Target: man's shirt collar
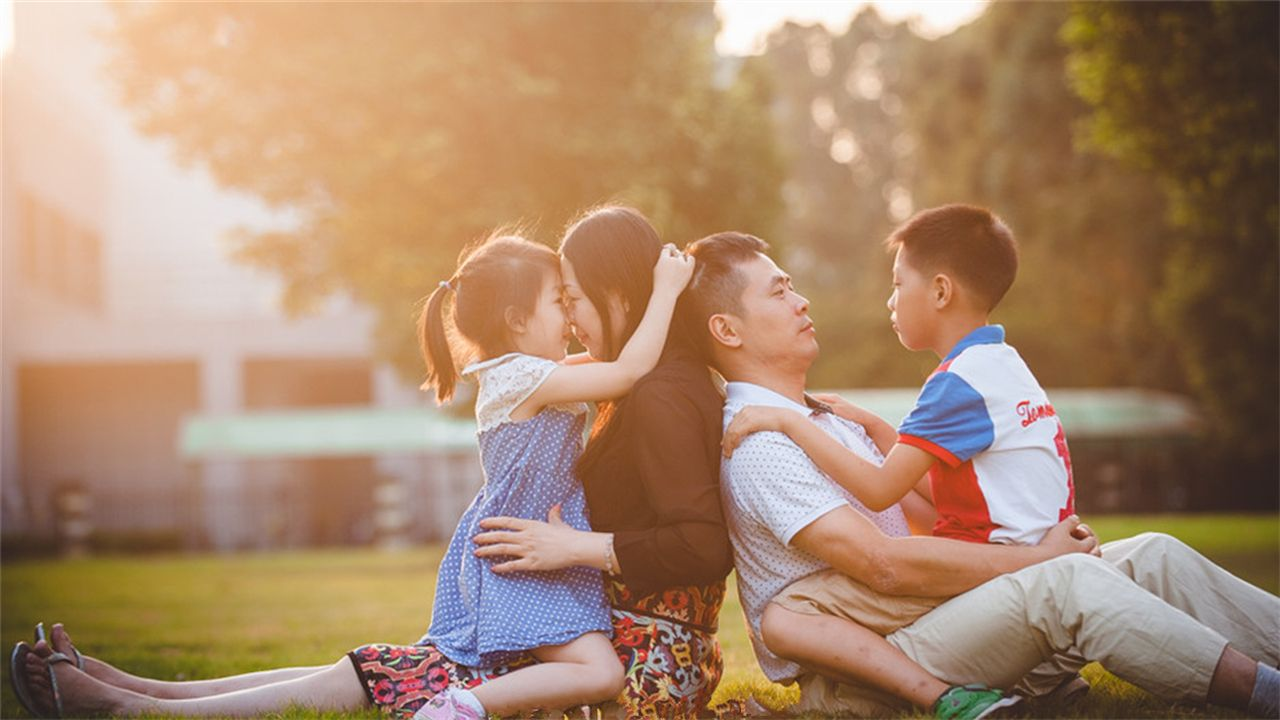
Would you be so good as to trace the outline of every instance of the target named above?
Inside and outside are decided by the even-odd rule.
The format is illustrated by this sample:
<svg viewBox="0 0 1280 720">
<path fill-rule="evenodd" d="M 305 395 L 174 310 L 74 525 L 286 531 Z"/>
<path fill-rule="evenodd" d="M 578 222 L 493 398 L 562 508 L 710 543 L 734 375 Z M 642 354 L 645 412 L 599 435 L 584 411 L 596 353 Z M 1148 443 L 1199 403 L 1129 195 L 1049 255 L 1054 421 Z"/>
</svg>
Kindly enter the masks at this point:
<svg viewBox="0 0 1280 720">
<path fill-rule="evenodd" d="M 728 401 L 746 405 L 756 405 L 791 409 L 806 414 L 810 413 L 808 408 L 770 389 L 749 382 L 733 381 L 726 384 L 726 396 Z"/>
<path fill-rule="evenodd" d="M 726 383 L 726 402 L 744 405 L 754 405 L 774 407 L 794 410 L 807 416 L 816 411 L 823 412 L 831 412 L 830 407 L 806 394 L 805 399 L 806 405 L 800 404 L 772 390 L 753 383 L 737 381 Z"/>
</svg>

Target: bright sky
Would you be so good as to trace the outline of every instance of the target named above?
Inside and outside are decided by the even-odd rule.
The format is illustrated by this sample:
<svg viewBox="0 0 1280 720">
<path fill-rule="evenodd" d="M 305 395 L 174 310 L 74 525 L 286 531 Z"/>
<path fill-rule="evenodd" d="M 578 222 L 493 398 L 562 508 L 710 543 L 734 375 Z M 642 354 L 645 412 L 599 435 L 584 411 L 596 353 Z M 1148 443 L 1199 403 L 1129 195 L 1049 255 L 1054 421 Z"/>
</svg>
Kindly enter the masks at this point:
<svg viewBox="0 0 1280 720">
<path fill-rule="evenodd" d="M 13 4 L 12 0 L 0 0 L 0 55 L 7 53 L 11 47 L 13 42 Z"/>
<path fill-rule="evenodd" d="M 843 33 L 851 19 L 864 5 L 871 4 L 887 19 L 894 21 L 913 18 L 912 27 L 922 35 L 933 37 L 945 34 L 977 17 L 985 9 L 985 0 L 716 0 L 716 12 L 723 25 L 715 43 L 720 53 L 728 55 L 754 54 L 762 51 L 768 33 L 788 20 L 807 23 L 820 22 L 836 33 Z M 13 0 L 0 0 L 0 54 L 9 51 L 13 41 Z"/>
<path fill-rule="evenodd" d="M 986 7 L 986 0 L 716 0 L 716 12 L 721 21 L 721 29 L 716 41 L 717 50 L 724 55 L 758 54 L 763 51 L 765 39 L 771 30 L 790 20 L 802 23 L 820 22 L 834 33 L 843 33 L 854 15 L 866 5 L 874 5 L 881 16 L 891 21 L 910 20 L 914 31 L 927 37 L 941 36 L 978 17 Z"/>
</svg>

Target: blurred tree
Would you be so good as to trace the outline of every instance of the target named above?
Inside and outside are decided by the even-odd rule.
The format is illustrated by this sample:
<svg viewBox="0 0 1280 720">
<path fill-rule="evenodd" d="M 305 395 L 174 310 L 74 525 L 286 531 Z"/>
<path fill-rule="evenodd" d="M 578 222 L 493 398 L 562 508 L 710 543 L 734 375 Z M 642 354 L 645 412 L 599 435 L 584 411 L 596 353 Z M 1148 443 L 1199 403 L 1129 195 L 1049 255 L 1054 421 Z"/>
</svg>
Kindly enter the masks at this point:
<svg viewBox="0 0 1280 720">
<path fill-rule="evenodd" d="M 973 202 L 991 207 L 1010 224 L 1021 245 L 1019 276 L 995 315 L 1043 383 L 1050 386 L 1137 386 L 1186 390 L 1182 372 L 1173 359 L 1174 342 L 1154 321 L 1151 299 L 1160 284 L 1159 263 L 1172 233 L 1164 219 L 1164 203 L 1153 178 L 1116 160 L 1078 151 L 1072 135 L 1089 108 L 1070 91 L 1065 72 L 1067 49 L 1058 36 L 1069 11 L 1066 5 L 1050 3 L 995 3 L 977 21 L 938 41 L 919 44 L 901 84 L 908 130 L 916 156 L 910 185 L 918 208 L 953 202 Z"/>
<path fill-rule="evenodd" d="M 1082 3 L 1073 7 L 1064 35 L 1073 49 L 1069 67 L 1074 87 L 1094 110 L 1083 130 L 1092 144 L 1159 177 L 1167 193 L 1172 221 L 1181 231 L 1170 237 L 1160 257 L 1164 285 L 1157 300 L 1160 320 L 1178 339 L 1176 346 L 1191 383 L 1213 422 L 1209 425 L 1224 451 L 1218 456 L 1238 460 L 1222 468 L 1226 477 L 1238 472 L 1269 480 L 1267 492 L 1274 497 L 1280 449 L 1280 282 L 1280 183 L 1277 139 L 1280 135 L 1280 3 Z"/>
<path fill-rule="evenodd" d="M 856 15 L 845 34 L 834 37 L 821 25 L 805 26 L 789 23 L 771 35 L 766 55 L 752 59 L 772 75 L 774 117 L 788 176 L 782 192 L 787 211 L 780 232 L 786 248 L 785 263 L 810 301 L 824 352 L 810 376 L 811 384 L 828 387 L 858 385 L 910 385 L 924 376 L 931 362 L 902 352 L 889 329 L 885 304 L 889 289 L 889 261 L 880 243 L 895 224 L 906 218 L 911 206 L 903 204 L 908 159 L 902 141 L 902 102 L 891 85 L 901 76 L 903 60 L 923 41 L 901 24 L 889 24 L 870 8 Z"/>
<path fill-rule="evenodd" d="M 788 25 L 773 35 L 763 59 L 773 74 L 775 118 L 788 168 L 783 229 L 791 265 L 813 302 L 824 353 L 812 377 L 815 384 L 830 386 L 916 385 L 937 359 L 903 350 L 888 327 L 889 260 L 879 242 L 912 211 L 953 201 L 990 205 L 1010 223 L 1023 246 L 1019 278 L 995 315 L 1043 381 L 1050 386 L 1138 386 L 1185 389 L 1170 340 L 1153 320 L 1150 298 L 1161 279 L 1157 262 L 1169 234 L 1161 195 L 1151 178 L 1110 158 L 1077 153 L 1072 141 L 1074 126 L 1089 110 L 1070 90 L 1065 75 L 1066 48 L 1058 36 L 1068 7 L 1044 3 L 996 3 L 976 21 L 941 39 L 929 41 L 866 10 L 855 18 L 845 34 L 833 38 L 824 28 Z"/>
<path fill-rule="evenodd" d="M 301 313 L 340 289 L 379 311 L 378 346 L 412 377 L 421 376 L 411 324 L 415 301 L 452 272 L 459 248 L 500 224 L 522 221 L 542 226 L 546 241 L 580 208 L 612 198 L 630 202 L 648 212 L 668 238 L 680 242 L 731 226 L 769 234 L 779 210 L 780 169 L 765 106 L 766 78 L 746 70 L 727 82 L 712 50 L 716 23 L 710 4 L 427 3 L 423 4 L 309 3 L 199 4 L 116 4 L 114 69 L 123 98 L 145 133 L 171 138 L 181 159 L 206 165 L 218 182 L 294 211 L 300 223 L 289 231 L 241 233 L 238 252 L 243 259 L 284 276 L 286 308 Z"/>
</svg>

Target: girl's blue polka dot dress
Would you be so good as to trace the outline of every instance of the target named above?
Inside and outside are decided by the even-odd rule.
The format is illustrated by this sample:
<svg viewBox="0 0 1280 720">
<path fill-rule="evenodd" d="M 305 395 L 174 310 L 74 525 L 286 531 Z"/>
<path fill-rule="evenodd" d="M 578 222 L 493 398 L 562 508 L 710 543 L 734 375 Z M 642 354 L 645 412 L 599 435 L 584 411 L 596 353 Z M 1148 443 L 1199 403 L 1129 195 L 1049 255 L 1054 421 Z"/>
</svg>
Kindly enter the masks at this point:
<svg viewBox="0 0 1280 720">
<path fill-rule="evenodd" d="M 528 421 L 511 421 L 510 415 L 558 366 L 548 359 L 513 353 L 469 366 L 462 375 L 480 383 L 476 407 L 480 456 L 486 482 L 460 520 L 439 570 L 431 624 L 423 641 L 432 642 L 450 660 L 476 668 L 508 664 L 529 648 L 563 644 L 590 631 L 611 633 L 610 609 L 603 593 L 601 571 L 582 566 L 547 572 L 493 573 L 490 567 L 503 559 L 476 558 L 473 554 L 480 519 L 501 515 L 545 521 L 552 506 L 561 504 L 564 521 L 576 529 L 590 530 L 583 490 L 572 469 L 581 451 L 586 408 L 582 403 L 549 406 Z"/>
</svg>

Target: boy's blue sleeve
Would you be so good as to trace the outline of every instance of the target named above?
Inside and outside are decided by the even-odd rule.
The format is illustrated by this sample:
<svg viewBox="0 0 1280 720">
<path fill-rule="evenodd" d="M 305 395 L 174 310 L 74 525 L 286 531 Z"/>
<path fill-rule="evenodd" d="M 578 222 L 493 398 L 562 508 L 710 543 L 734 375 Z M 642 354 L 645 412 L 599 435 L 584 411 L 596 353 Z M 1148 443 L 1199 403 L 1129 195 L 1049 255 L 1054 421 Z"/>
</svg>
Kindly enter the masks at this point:
<svg viewBox="0 0 1280 720">
<path fill-rule="evenodd" d="M 927 381 L 918 398 L 916 405 L 899 427 L 899 442 L 920 448 L 952 467 L 958 466 L 989 447 L 994 439 L 994 427 L 983 398 L 969 383 L 954 373 L 943 371 L 935 374 Z"/>
</svg>

